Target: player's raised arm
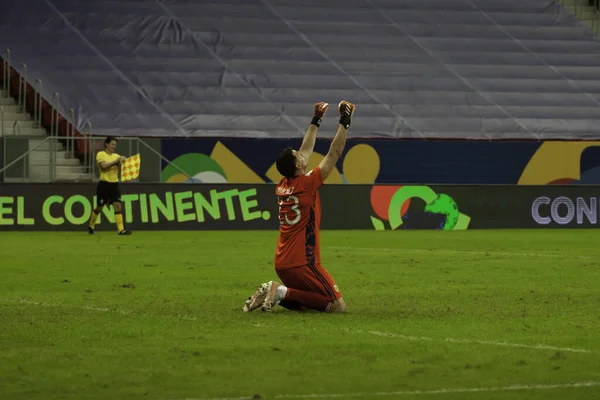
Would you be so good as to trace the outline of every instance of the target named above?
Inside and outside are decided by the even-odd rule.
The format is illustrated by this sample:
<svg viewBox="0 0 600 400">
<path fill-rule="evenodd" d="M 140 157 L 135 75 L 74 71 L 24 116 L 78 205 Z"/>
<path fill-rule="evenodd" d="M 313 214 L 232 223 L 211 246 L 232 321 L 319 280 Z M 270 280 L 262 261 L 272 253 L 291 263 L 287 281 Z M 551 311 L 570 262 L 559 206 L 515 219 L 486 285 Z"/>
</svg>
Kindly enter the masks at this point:
<svg viewBox="0 0 600 400">
<path fill-rule="evenodd" d="M 330 146 L 330 148 L 327 154 L 321 162 L 319 166 L 321 170 L 321 175 L 323 180 L 327 179 L 327 178 L 333 170 L 337 162 L 341 156 L 345 146 L 347 135 L 347 131 L 351 124 L 351 119 L 355 109 L 355 105 L 346 101 L 341 101 L 338 106 L 338 109 L 341 115 L 336 134 Z"/>
<path fill-rule="evenodd" d="M 315 104 L 314 109 L 314 113 L 313 118 L 309 127 L 306 132 L 301 146 L 298 152 L 308 161 L 313 151 L 316 139 L 316 134 L 321 121 L 324 115 L 328 108 L 329 104 L 324 102 L 320 102 Z"/>
</svg>

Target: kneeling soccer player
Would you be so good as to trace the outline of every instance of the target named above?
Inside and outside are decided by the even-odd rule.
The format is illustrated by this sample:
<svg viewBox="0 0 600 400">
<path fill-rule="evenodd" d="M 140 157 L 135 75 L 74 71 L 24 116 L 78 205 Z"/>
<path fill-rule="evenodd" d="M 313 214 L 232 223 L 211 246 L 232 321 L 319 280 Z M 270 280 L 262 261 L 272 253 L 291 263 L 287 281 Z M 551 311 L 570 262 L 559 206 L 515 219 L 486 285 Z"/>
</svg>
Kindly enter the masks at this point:
<svg viewBox="0 0 600 400">
<path fill-rule="evenodd" d="M 313 118 L 299 150 L 285 148 L 279 155 L 276 162 L 277 169 L 283 177 L 275 189 L 279 207 L 280 232 L 275 255 L 275 270 L 283 284 L 273 281 L 261 284 L 256 291 L 245 303 L 243 310 L 247 313 L 260 307 L 262 311 L 271 312 L 277 304 L 291 310 L 313 310 L 325 312 L 345 312 L 346 306 L 339 288 L 325 268 L 321 265 L 320 252 L 320 232 L 321 208 L 318 190 L 333 170 L 343 151 L 354 111 L 356 105 L 342 100 L 337 107 L 341 115 L 337 130 L 328 153 L 317 167 L 307 172 L 307 165 L 315 144 L 317 130 L 328 107 L 327 103 L 321 102 L 316 104 Z"/>
</svg>

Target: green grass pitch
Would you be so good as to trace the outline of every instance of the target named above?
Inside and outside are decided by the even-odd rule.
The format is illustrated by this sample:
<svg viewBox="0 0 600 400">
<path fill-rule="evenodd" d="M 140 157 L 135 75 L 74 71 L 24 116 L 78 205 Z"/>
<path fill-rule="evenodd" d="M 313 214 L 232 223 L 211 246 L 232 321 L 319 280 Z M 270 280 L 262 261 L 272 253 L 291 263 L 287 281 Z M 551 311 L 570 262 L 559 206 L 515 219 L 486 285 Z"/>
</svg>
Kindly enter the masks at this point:
<svg viewBox="0 0 600 400">
<path fill-rule="evenodd" d="M 322 231 L 322 261 L 342 290 L 349 310 L 343 315 L 291 312 L 279 307 L 275 313 L 242 313 L 243 302 L 260 283 L 277 278 L 271 265 L 278 232 L 136 232 L 130 237 L 118 237 L 115 232 L 82 233 L 0 233 L 0 399 L 240 399 L 329 398 L 454 400 L 459 399 L 600 399 L 600 231 L 537 230 L 533 231 L 475 231 L 453 232 L 425 231 Z"/>
</svg>

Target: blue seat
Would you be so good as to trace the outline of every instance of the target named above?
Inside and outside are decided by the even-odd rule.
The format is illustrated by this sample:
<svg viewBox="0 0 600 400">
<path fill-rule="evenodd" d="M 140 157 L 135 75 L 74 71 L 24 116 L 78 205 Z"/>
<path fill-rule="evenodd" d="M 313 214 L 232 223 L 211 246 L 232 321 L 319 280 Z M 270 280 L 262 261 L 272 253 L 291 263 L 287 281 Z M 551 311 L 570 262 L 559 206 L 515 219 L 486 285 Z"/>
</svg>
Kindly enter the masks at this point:
<svg viewBox="0 0 600 400">
<path fill-rule="evenodd" d="M 335 104 L 344 98 L 359 104 L 350 137 L 397 138 L 538 139 L 589 138 L 596 135 L 600 115 L 600 45 L 585 26 L 552 0 L 463 1 L 459 0 L 371 0 L 316 1 L 276 0 L 247 0 L 152 2 L 131 0 L 78 2 L 53 0 L 51 8 L 44 0 L 4 0 L 0 6 L 0 48 L 10 48 L 16 68 L 26 62 L 30 79 L 42 78 L 46 98 L 59 91 L 62 112 L 71 107 L 78 111 L 76 125 L 80 129 L 90 120 L 95 133 L 142 136 L 301 137 L 309 121 L 313 103 L 322 100 Z M 332 134 L 338 122 L 332 109 L 321 126 Z"/>
</svg>

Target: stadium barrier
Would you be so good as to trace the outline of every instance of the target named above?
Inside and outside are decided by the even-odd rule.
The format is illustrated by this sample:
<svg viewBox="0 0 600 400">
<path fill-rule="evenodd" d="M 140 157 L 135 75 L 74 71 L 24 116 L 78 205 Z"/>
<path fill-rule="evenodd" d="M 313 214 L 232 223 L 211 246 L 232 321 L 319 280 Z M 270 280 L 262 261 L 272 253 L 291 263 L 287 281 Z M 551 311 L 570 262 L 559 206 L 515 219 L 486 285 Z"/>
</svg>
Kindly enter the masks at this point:
<svg viewBox="0 0 600 400">
<path fill-rule="evenodd" d="M 536 228 L 593 228 L 598 226 L 598 187 L 569 185 L 561 186 L 475 185 L 326 185 L 320 190 L 323 213 L 321 229 L 374 229 L 378 230 L 421 229 L 461 230 L 470 229 Z M 126 225 L 133 230 L 265 230 L 278 228 L 278 209 L 273 184 L 242 185 L 224 184 L 132 184 L 121 185 Z M 0 184 L 0 230 L 27 230 L 31 231 L 58 230 L 84 230 L 95 202 L 95 184 Z M 97 230 L 114 230 L 112 210 L 106 210 L 97 223 Z"/>
</svg>

